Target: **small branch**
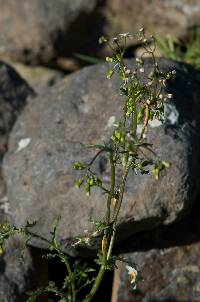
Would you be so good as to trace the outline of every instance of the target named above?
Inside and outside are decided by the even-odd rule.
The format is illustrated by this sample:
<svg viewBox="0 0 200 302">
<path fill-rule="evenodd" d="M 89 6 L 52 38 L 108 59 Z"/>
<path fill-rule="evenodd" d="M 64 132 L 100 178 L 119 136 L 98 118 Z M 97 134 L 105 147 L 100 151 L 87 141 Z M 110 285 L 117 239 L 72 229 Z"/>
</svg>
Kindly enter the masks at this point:
<svg viewBox="0 0 200 302">
<path fill-rule="evenodd" d="M 88 165 L 89 166 L 91 166 L 98 156 L 103 152 L 104 152 L 104 149 L 100 149 L 102 150 L 99 150 L 93 158 Z"/>
<path fill-rule="evenodd" d="M 51 241 L 42 236 L 35 233 L 31 231 L 27 230 L 25 230 L 25 234 L 27 235 L 31 235 L 29 236 L 34 237 L 41 240 L 41 241 L 48 242 L 46 243 L 51 244 Z"/>
</svg>

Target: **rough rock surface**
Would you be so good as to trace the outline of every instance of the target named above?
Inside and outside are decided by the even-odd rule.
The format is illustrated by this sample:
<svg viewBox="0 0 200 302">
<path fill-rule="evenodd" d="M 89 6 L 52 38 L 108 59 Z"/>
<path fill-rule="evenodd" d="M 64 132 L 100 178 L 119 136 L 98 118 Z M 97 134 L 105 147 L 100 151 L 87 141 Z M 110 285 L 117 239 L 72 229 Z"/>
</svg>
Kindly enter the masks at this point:
<svg viewBox="0 0 200 302">
<path fill-rule="evenodd" d="M 103 142 L 113 130 L 112 122 L 119 114 L 122 103 L 121 99 L 116 92 L 119 82 L 115 76 L 112 81 L 106 80 L 105 74 L 108 67 L 104 65 L 84 69 L 75 73 L 58 83 L 45 95 L 34 100 L 34 105 L 28 104 L 16 124 L 11 135 L 9 151 L 5 157 L 4 168 L 12 214 L 15 221 L 18 225 L 22 225 L 28 220 L 38 220 L 36 230 L 43 235 L 48 236 L 54 218 L 58 213 L 63 215 L 58 229 L 59 235 L 62 239 L 68 239 L 82 232 L 90 227 L 88 221 L 90 217 L 98 219 L 102 215 L 105 205 L 104 196 L 97 192 L 89 197 L 85 196 L 85 193 L 76 189 L 74 183 L 78 173 L 73 171 L 72 164 L 78 160 L 87 160 L 91 155 L 80 143 Z M 162 224 L 170 224 L 185 215 L 191 208 L 199 190 L 198 180 L 199 176 L 198 167 L 199 163 L 200 143 L 199 129 L 200 123 L 200 95 L 199 74 L 186 65 L 166 60 L 160 60 L 159 63 L 163 70 L 177 69 L 176 79 L 171 82 L 168 90 L 174 94 L 174 98 L 167 106 L 167 118 L 164 125 L 157 127 L 152 127 L 149 132 L 149 141 L 154 143 L 154 149 L 162 158 L 171 162 L 172 166 L 167 172 L 163 173 L 159 181 L 154 180 L 152 176 L 148 175 L 143 176 L 131 174 L 127 182 L 124 201 L 119 222 L 118 241 L 143 230 L 150 229 Z M 96 165 L 96 171 L 108 182 L 108 176 L 106 162 L 101 156 Z M 151 63 L 147 59 L 146 66 L 148 73 Z M 34 244 L 41 246 L 39 242 L 34 242 Z M 128 63 L 133 66 L 131 59 Z M 19 149 L 20 144 L 25 147 Z"/>
<path fill-rule="evenodd" d="M 46 64 L 52 61 L 58 56 L 65 56 L 72 51 L 76 51 L 78 46 L 82 46 L 84 42 L 88 40 L 89 36 L 87 32 L 88 28 L 88 23 L 89 17 L 96 5 L 97 0 L 76 0 L 72 1 L 64 0 L 33 0 L 28 0 L 25 2 L 22 0 L 12 0 L 8 1 L 0 0 L 0 26 L 1 30 L 0 34 L 1 48 L 2 55 L 20 61 L 31 63 L 39 63 Z M 81 35 L 82 39 L 78 39 Z"/>
<path fill-rule="evenodd" d="M 21 253 L 23 248 L 23 243 L 21 239 L 17 237 L 9 240 L 6 245 L 6 252 L 0 256 L 0 302 L 25 302 L 27 297 L 27 292 L 35 290 L 38 283 L 39 279 L 33 267 L 33 262 L 31 254 L 27 249 L 24 252 L 24 261 L 21 257 Z"/>
<path fill-rule="evenodd" d="M 151 1 L 147 0 L 108 0 L 105 7 L 103 9 L 103 14 L 106 20 L 104 31 L 111 36 L 116 35 L 116 33 L 129 32 L 133 32 L 138 30 L 142 26 L 154 33 L 161 34 L 169 34 L 181 37 L 188 36 L 190 35 L 192 29 L 193 29 L 200 24 L 200 4 L 198 0 L 193 0 L 189 1 L 185 0 L 155 0 Z"/>
<path fill-rule="evenodd" d="M 200 206 L 198 197 L 191 213 L 184 220 L 170 226 L 162 226 L 149 232 L 145 232 L 139 236 L 130 238 L 126 240 L 115 249 L 115 253 L 119 254 L 127 260 L 137 265 L 137 269 L 139 270 L 144 281 L 138 283 L 137 291 L 132 291 L 130 285 L 130 276 L 127 275 L 127 271 L 124 264 L 118 262 L 118 269 L 115 270 L 114 277 L 112 297 L 112 302 L 133 301 L 139 302 L 166 301 L 199 301 L 200 289 L 199 284 L 200 260 L 199 262 L 198 252 L 200 245 L 200 227 L 199 214 Z"/>
<path fill-rule="evenodd" d="M 26 103 L 28 96 L 33 95 L 33 91 L 23 79 L 17 74 L 13 68 L 6 64 L 0 61 L 0 104 L 1 122 L 0 127 L 1 131 L 0 140 L 0 150 L 1 158 L 7 147 L 8 134 L 11 129 L 14 122 L 19 113 L 19 111 L 23 108 Z"/>
<path fill-rule="evenodd" d="M 130 277 L 128 274 L 124 264 L 118 264 L 118 270 L 115 271 L 112 302 L 129 302 L 133 301 L 137 302 L 178 301 L 199 301 L 200 289 L 200 272 L 199 253 L 200 243 L 199 242 L 186 246 L 176 247 L 160 250 L 154 249 L 147 252 L 143 252 L 133 253 L 125 256 L 128 261 L 135 263 L 140 267 L 143 280 L 144 281 L 139 283 L 136 291 L 131 290 Z"/>
<path fill-rule="evenodd" d="M 13 63 L 14 62 L 11 63 L 14 68 L 26 81 L 33 89 L 36 93 L 37 94 L 41 94 L 44 90 L 46 93 L 46 91 L 49 87 L 53 85 L 65 75 L 60 71 L 40 66 L 30 66 L 20 63 Z"/>
<path fill-rule="evenodd" d="M 7 207 L 7 202 L 6 198 L 3 198 L 5 193 L 5 184 L 2 178 L 2 173 L 1 169 L 2 159 L 6 151 L 7 151 L 8 139 L 9 134 L 14 123 L 21 110 L 24 106 L 28 97 L 33 95 L 33 91 L 28 85 L 15 71 L 15 70 L 8 65 L 0 61 L 0 200 L 0 209 L 6 211 Z"/>
<path fill-rule="evenodd" d="M 7 215 L 9 211 L 9 204 L 6 195 L 5 183 L 2 176 L 2 160 L 4 155 L 7 150 L 9 134 L 15 121 L 25 104 L 29 96 L 33 96 L 34 94 L 32 89 L 28 85 L 15 71 L 15 70 L 8 65 L 0 61 L 0 224 L 7 220 Z M 17 238 L 9 241 L 6 249 L 6 253 L 0 256 L 0 301 L 5 302 L 21 302 L 26 300 L 25 290 L 29 289 L 33 289 L 36 284 L 31 288 L 29 282 L 34 283 L 33 270 L 30 253 L 26 250 L 25 255 L 26 257 L 24 262 L 20 262 L 20 252 L 23 246 L 21 241 Z"/>
</svg>

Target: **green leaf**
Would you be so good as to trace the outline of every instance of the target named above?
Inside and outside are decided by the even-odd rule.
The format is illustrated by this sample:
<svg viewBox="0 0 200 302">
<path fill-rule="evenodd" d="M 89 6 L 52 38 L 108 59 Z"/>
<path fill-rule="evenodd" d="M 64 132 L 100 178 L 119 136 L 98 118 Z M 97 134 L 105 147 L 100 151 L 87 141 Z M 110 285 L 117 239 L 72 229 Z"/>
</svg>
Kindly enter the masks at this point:
<svg viewBox="0 0 200 302">
<path fill-rule="evenodd" d="M 169 168 L 170 167 L 170 163 L 166 161 L 162 161 L 162 165 L 163 164 L 165 168 Z"/>
<path fill-rule="evenodd" d="M 124 82 L 127 78 L 126 74 L 125 73 L 121 68 L 118 73 L 119 73 L 119 75 Z"/>
<path fill-rule="evenodd" d="M 89 196 L 91 192 L 90 187 L 91 186 L 87 183 L 84 187 L 84 189 L 86 193 L 87 196 Z"/>
<path fill-rule="evenodd" d="M 79 178 L 76 182 L 76 187 L 79 188 L 81 187 L 84 181 L 84 179 L 83 178 Z"/>
<path fill-rule="evenodd" d="M 123 142 L 125 138 L 124 134 L 119 131 L 115 131 L 111 138 L 113 141 L 118 142 Z"/>
<path fill-rule="evenodd" d="M 108 71 L 107 74 L 107 79 L 111 79 L 111 78 L 113 75 L 114 74 L 114 70 L 112 69 Z"/>
<path fill-rule="evenodd" d="M 112 63 L 113 62 L 113 58 L 111 57 L 106 57 L 106 61 Z"/>
<path fill-rule="evenodd" d="M 73 53 L 74 57 L 75 57 L 85 62 L 87 62 L 93 64 L 100 64 L 104 63 L 104 60 L 101 59 L 96 57 L 83 54 L 77 53 Z"/>
<path fill-rule="evenodd" d="M 155 163 L 154 170 L 153 168 L 152 173 L 156 180 L 159 180 L 160 175 L 161 171 L 165 169 L 165 168 L 169 168 L 170 167 L 170 163 L 166 161 L 163 161 L 159 160 Z"/>
<path fill-rule="evenodd" d="M 120 63 L 123 59 L 123 56 L 119 53 L 117 53 L 116 56 L 117 59 Z"/>
<path fill-rule="evenodd" d="M 84 167 L 83 163 L 79 162 L 74 163 L 74 166 L 73 166 L 75 170 L 84 170 L 85 169 L 85 165 Z"/>
<path fill-rule="evenodd" d="M 141 106 L 137 115 L 137 123 L 139 124 L 142 120 L 144 118 L 144 114 L 145 110 L 144 106 Z"/>
<path fill-rule="evenodd" d="M 120 89 L 120 94 L 123 95 L 128 96 L 128 88 L 127 87 L 121 86 Z"/>
<path fill-rule="evenodd" d="M 54 288 L 55 286 L 55 282 L 53 281 L 49 281 L 49 284 L 48 285 L 50 288 Z"/>
<path fill-rule="evenodd" d="M 88 178 L 87 183 L 88 181 L 88 183 L 91 188 L 94 184 L 94 178 Z"/>
</svg>

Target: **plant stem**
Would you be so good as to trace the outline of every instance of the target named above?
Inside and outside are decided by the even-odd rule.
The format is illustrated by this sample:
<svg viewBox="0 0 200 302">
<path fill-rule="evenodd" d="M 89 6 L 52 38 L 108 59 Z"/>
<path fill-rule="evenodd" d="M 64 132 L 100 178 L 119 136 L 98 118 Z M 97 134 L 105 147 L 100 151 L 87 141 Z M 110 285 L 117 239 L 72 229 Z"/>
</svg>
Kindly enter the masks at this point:
<svg viewBox="0 0 200 302">
<path fill-rule="evenodd" d="M 113 220 L 114 222 L 114 228 L 113 235 L 111 236 L 108 252 L 106 251 L 104 255 L 103 256 L 104 262 L 100 269 L 95 281 L 95 282 L 90 292 L 87 296 L 83 302 L 90 302 L 93 298 L 97 291 L 101 283 L 103 277 L 105 273 L 105 266 L 111 255 L 115 237 L 115 227 L 118 216 L 121 206 L 122 201 L 123 199 L 123 195 L 125 187 L 127 177 L 131 166 L 132 160 L 130 157 L 127 162 L 127 164 L 124 173 L 122 177 L 122 183 L 120 187 L 120 191 L 121 193 L 120 198 L 117 205 L 116 211 L 115 211 Z M 112 188 L 113 181 L 111 181 L 111 186 Z"/>
<path fill-rule="evenodd" d="M 111 181 L 109 193 L 107 201 L 107 205 L 106 220 L 106 224 L 109 224 L 110 222 L 110 211 L 111 201 L 114 195 L 115 185 L 115 165 L 113 157 L 113 153 L 111 151 L 110 155 L 110 159 L 111 173 Z"/>
<path fill-rule="evenodd" d="M 137 107 L 136 100 L 134 100 L 134 114 L 132 128 L 132 133 L 134 137 L 136 137 L 137 129 Z"/>
<path fill-rule="evenodd" d="M 102 149 L 101 150 L 100 149 L 92 159 L 88 165 L 89 166 L 91 166 L 98 156 L 103 152 L 105 151 Z"/>
<path fill-rule="evenodd" d="M 116 230 L 117 219 L 118 217 L 122 202 L 125 188 L 126 182 L 127 177 L 131 166 L 132 160 L 132 159 L 130 156 L 127 161 L 126 168 L 125 167 L 124 173 L 122 177 L 122 182 L 120 188 L 120 197 L 117 204 L 116 209 L 113 216 L 113 233 L 111 237 L 109 246 L 107 254 L 107 260 L 109 260 L 110 256 L 111 256 L 113 247 L 114 245 Z"/>
<path fill-rule="evenodd" d="M 83 301 L 84 302 L 90 302 L 92 300 L 96 293 L 100 285 L 102 280 L 105 273 L 105 265 L 102 265 L 95 280 L 95 282 L 90 292 Z"/>
<path fill-rule="evenodd" d="M 64 261 L 66 267 L 68 272 L 70 282 L 72 293 L 72 302 L 76 302 L 76 292 L 74 280 L 74 275 L 72 271 L 69 263 L 65 255 L 59 253 L 61 252 L 57 250 L 59 254 L 60 259 L 63 261 Z"/>
<path fill-rule="evenodd" d="M 51 241 L 42 236 L 37 234 L 31 231 L 27 230 L 26 231 L 26 235 L 29 235 L 35 238 L 40 239 L 40 240 L 45 242 L 49 244 L 51 243 Z"/>
<path fill-rule="evenodd" d="M 114 243 L 115 234 L 115 230 L 114 229 L 113 234 L 110 240 L 110 244 L 108 250 L 103 256 L 104 262 L 100 269 L 95 281 L 95 282 L 90 292 L 87 296 L 83 302 L 90 302 L 93 298 L 101 283 L 103 277 L 105 273 L 105 265 L 110 257 L 112 252 L 112 250 Z M 117 207 L 113 217 L 114 225 L 116 225 L 116 223 L 121 206 L 123 198 L 124 191 L 127 177 L 131 166 L 132 160 L 133 159 L 129 157 L 124 173 L 122 177 L 122 182 L 120 188 L 120 198 L 118 201 Z M 112 180 L 111 183 L 112 185 Z"/>
<path fill-rule="evenodd" d="M 126 181 L 132 162 L 132 157 L 129 156 L 122 178 L 122 182 L 120 188 L 120 197 L 117 203 L 115 211 L 113 215 L 113 219 L 114 225 L 117 221 L 117 220 L 121 206 L 123 199 L 124 192 L 126 183 Z"/>
<path fill-rule="evenodd" d="M 107 254 L 107 261 L 108 261 L 112 253 L 112 249 L 114 245 L 116 230 L 116 225 L 114 222 L 113 227 L 113 232 L 111 237 L 109 246 Z"/>
<path fill-rule="evenodd" d="M 145 131 L 148 125 L 149 119 L 149 112 L 150 114 L 149 109 L 149 107 L 146 103 L 145 108 L 145 118 L 142 130 L 140 137 L 140 139 L 142 139 Z"/>
<path fill-rule="evenodd" d="M 106 245 L 104 249 L 102 249 L 103 257 L 103 263 L 100 268 L 94 284 L 90 292 L 83 301 L 86 302 L 88 302 L 92 300 L 96 293 L 101 283 L 103 277 L 105 273 L 105 267 L 107 263 L 107 259 L 108 243 L 110 236 L 109 232 L 106 230 L 104 235 L 103 237 L 103 241 L 104 241 Z M 114 161 L 113 154 L 114 153 L 110 152 L 110 158 L 111 176 L 111 180 L 109 193 L 107 201 L 106 221 L 106 224 L 109 225 L 110 221 L 110 213 L 111 201 L 114 195 L 115 185 L 115 165 Z"/>
<path fill-rule="evenodd" d="M 69 276 L 71 286 L 72 292 L 72 302 L 76 302 L 76 293 L 74 281 L 74 276 L 70 266 L 69 263 L 65 257 L 65 264 L 67 268 Z"/>
</svg>

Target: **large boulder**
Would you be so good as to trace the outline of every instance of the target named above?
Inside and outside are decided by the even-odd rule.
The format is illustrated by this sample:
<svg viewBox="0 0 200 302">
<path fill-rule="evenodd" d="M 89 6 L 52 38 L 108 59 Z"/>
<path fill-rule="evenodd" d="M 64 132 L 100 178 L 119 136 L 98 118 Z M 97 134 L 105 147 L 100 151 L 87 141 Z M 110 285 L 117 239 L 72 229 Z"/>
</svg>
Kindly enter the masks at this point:
<svg viewBox="0 0 200 302">
<path fill-rule="evenodd" d="M 12 67 L 0 61 L 0 141 L 0 223 L 4 222 L 8 219 L 9 209 L 9 203 L 6 194 L 5 182 L 2 176 L 2 160 L 4 155 L 7 150 L 9 134 L 16 119 L 25 105 L 29 97 L 34 95 L 33 91 L 29 86 L 15 71 Z M 25 253 L 26 259 L 24 262 L 19 262 L 20 254 L 23 247 L 23 242 L 18 238 L 14 238 L 7 243 L 7 252 L 0 256 L 0 301 L 5 302 L 21 302 L 26 300 L 27 295 L 25 294 L 26 290 L 34 289 L 36 285 L 36 277 L 33 273 L 32 259 L 30 254 L 27 250 Z"/>
<path fill-rule="evenodd" d="M 23 251 L 24 245 L 24 241 L 19 237 L 15 237 L 6 242 L 6 252 L 0 256 L 0 302 L 25 302 L 28 297 L 28 293 L 29 293 L 35 290 L 40 286 L 44 286 L 48 284 L 48 274 L 45 281 L 39 268 L 37 272 L 36 268 L 38 269 L 30 250 L 27 249 Z M 43 296 L 43 300 L 37 300 L 40 301 L 46 301 Z M 23 260 L 22 257 L 22 251 L 23 253 Z M 43 264 L 43 269 L 45 267 Z M 47 273 L 47 270 L 44 272 Z"/>
<path fill-rule="evenodd" d="M 35 92 L 37 94 L 46 93 L 46 91 L 49 87 L 53 85 L 59 80 L 64 77 L 64 73 L 60 71 L 46 67 L 42 66 L 32 66 L 20 63 L 12 63 L 13 68 L 26 80 Z"/>
<path fill-rule="evenodd" d="M 173 225 L 159 228 L 153 231 L 145 233 L 141 236 L 130 238 L 117 248 L 116 252 L 127 261 L 137 267 L 141 278 L 137 285 L 137 289 L 133 291 L 133 287 L 130 282 L 131 280 L 126 267 L 126 264 L 121 262 L 117 263 L 118 269 L 115 270 L 114 277 L 112 298 L 112 302 L 127 302 L 131 301 L 140 302 L 175 301 L 199 301 L 200 289 L 200 268 L 199 251 L 200 245 L 199 241 L 200 237 L 199 206 L 199 198 L 191 214 L 183 221 Z"/>
<path fill-rule="evenodd" d="M 4 154 L 7 147 L 8 134 L 11 129 L 14 122 L 19 114 L 20 110 L 25 106 L 28 96 L 33 96 L 33 91 L 25 81 L 21 78 L 19 74 L 17 74 L 15 70 L 7 64 L 0 62 L 0 106 L 1 122 L 0 127 L 1 131 L 0 138 L 0 157 L 2 158 L 3 154 Z"/>
<path fill-rule="evenodd" d="M 200 287 L 199 288 L 200 278 L 200 272 L 199 253 L 200 243 L 198 242 L 188 246 L 174 247 L 167 249 L 160 250 L 154 249 L 147 252 L 143 252 L 133 253 L 129 255 L 125 255 L 127 261 L 138 264 L 141 270 L 143 281 L 139 282 L 137 289 L 134 291 L 125 265 L 120 263 L 117 264 L 118 268 L 115 273 L 112 302 L 132 302 L 130 301 L 141 302 L 176 301 L 199 301 Z"/>
<path fill-rule="evenodd" d="M 78 176 L 72 167 L 74 162 L 81 160 L 86 161 L 94 154 L 84 148 L 81 143 L 96 143 L 105 141 L 114 129 L 113 122 L 119 115 L 122 108 L 122 99 L 118 95 L 119 79 L 115 76 L 112 81 L 107 81 L 105 75 L 108 67 L 104 65 L 99 65 L 86 68 L 71 75 L 57 84 L 41 97 L 34 98 L 34 106 L 30 103 L 25 109 L 15 125 L 10 138 L 9 150 L 4 161 L 4 172 L 7 183 L 8 195 L 11 206 L 12 215 L 17 225 L 24 225 L 27 220 L 37 220 L 36 231 L 48 237 L 55 215 L 61 214 L 62 218 L 58 230 L 59 237 L 67 240 L 78 234 L 83 234 L 84 230 L 90 228 L 89 218 L 99 219 L 103 215 L 105 207 L 105 196 L 98 190 L 89 197 L 75 187 L 74 183 Z M 173 93 L 174 97 L 166 107 L 166 120 L 164 124 L 157 127 L 153 124 L 149 131 L 149 141 L 153 142 L 155 151 L 164 159 L 171 163 L 171 168 L 163 174 L 158 182 L 150 175 L 136 175 L 130 173 L 127 183 L 125 194 L 118 225 L 118 242 L 143 230 L 151 229 L 163 224 L 170 224 L 180 219 L 189 212 L 199 191 L 198 181 L 199 177 L 200 139 L 199 133 L 200 121 L 200 86 L 199 78 L 200 74 L 186 65 L 168 60 L 160 59 L 158 62 L 162 70 L 169 70 L 176 69 L 177 73 L 176 78 L 169 85 L 168 90 Z M 107 184 L 109 171 L 104 157 L 101 156 L 94 166 L 96 170 Z M 147 59 L 146 64 L 147 74 L 151 68 L 151 61 Z M 134 63 L 129 59 L 129 66 L 134 68 Z M 40 242 L 31 242 L 36 245 L 42 246 Z"/>
<path fill-rule="evenodd" d="M 3 208 L 6 212 L 7 207 L 8 209 L 8 204 L 6 198 L 4 198 L 5 192 L 5 184 L 2 177 L 2 173 L 1 168 L 2 160 L 4 155 L 7 150 L 9 134 L 15 121 L 25 104 L 28 98 L 29 97 L 34 95 L 33 91 L 25 81 L 17 74 L 13 68 L 6 64 L 0 61 L 0 122 L 0 206 L 1 212 Z"/>
<path fill-rule="evenodd" d="M 145 0 L 107 0 L 105 7 L 101 10 L 107 22 L 104 25 L 104 30 L 107 34 L 112 36 L 120 33 L 129 31 L 133 32 L 138 30 L 142 26 L 154 33 L 161 34 L 169 34 L 181 37 L 189 36 L 194 28 L 200 25 L 200 4 L 198 0 L 193 0 L 189 1 L 185 0 L 151 0 L 153 1 Z"/>
<path fill-rule="evenodd" d="M 24 62 L 36 64 L 37 63 L 48 64 L 54 60 L 59 56 L 65 56 L 70 54 L 83 46 L 84 43 L 87 44 L 90 37 L 90 31 L 88 27 L 91 25 L 89 16 L 94 10 L 96 6 L 97 0 L 76 0 L 72 1 L 64 0 L 33 0 L 28 0 L 24 2 L 23 0 L 10 0 L 8 1 L 0 0 L 0 26 L 1 30 L 0 34 L 1 48 L 1 54 L 5 57 Z M 82 39 L 78 39 L 80 35 Z"/>
</svg>

